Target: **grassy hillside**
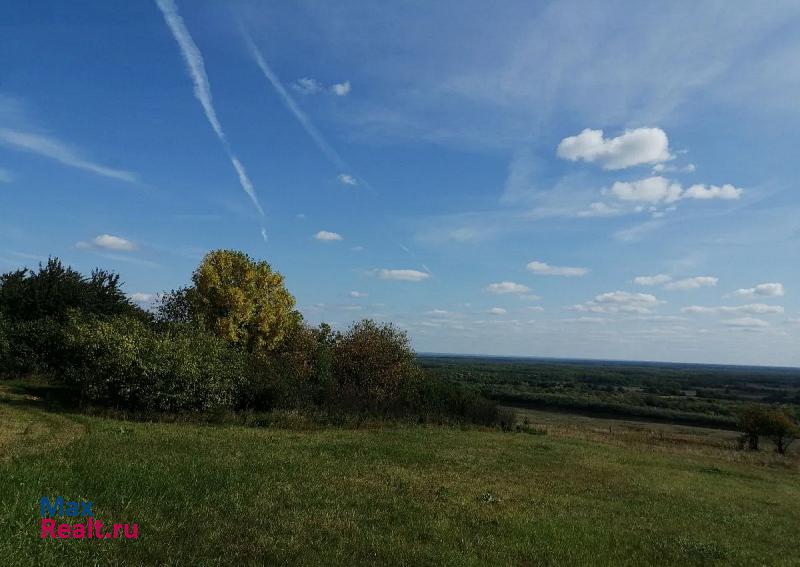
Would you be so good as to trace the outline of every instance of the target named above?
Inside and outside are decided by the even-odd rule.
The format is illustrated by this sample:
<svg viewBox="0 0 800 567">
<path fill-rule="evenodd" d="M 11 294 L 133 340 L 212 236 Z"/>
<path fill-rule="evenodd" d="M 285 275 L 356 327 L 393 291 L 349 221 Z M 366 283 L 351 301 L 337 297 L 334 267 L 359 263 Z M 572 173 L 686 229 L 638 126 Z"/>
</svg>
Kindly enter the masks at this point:
<svg viewBox="0 0 800 567">
<path fill-rule="evenodd" d="M 594 565 L 800 565 L 800 479 L 795 458 L 779 466 L 729 458 L 723 451 L 686 451 L 677 445 L 652 447 L 588 435 L 560 434 L 551 422 L 549 435 L 432 427 L 302 431 L 179 424 L 135 423 L 44 411 L 38 400 L 6 386 L 0 394 L 0 554 L 4 564 L 221 564 Z M 99 520 L 139 523 L 139 541 L 40 541 L 37 499 L 43 495 L 91 499 Z"/>
</svg>

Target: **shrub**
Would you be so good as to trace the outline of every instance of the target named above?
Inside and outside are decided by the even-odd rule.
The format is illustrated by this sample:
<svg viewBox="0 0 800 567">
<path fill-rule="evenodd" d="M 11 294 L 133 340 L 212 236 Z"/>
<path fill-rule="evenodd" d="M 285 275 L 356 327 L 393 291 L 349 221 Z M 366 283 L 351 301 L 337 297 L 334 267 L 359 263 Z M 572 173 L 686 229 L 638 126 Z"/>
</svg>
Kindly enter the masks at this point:
<svg viewBox="0 0 800 567">
<path fill-rule="evenodd" d="M 77 389 L 83 402 L 97 403 L 125 409 L 176 412 L 195 411 L 207 412 L 233 406 L 236 394 L 251 368 L 248 356 L 231 348 L 222 340 L 185 325 L 173 325 L 159 332 L 138 320 L 128 317 L 103 319 L 74 315 L 65 330 L 61 375 L 66 383 Z"/>
<path fill-rule="evenodd" d="M 406 333 L 389 324 L 378 324 L 370 320 L 364 320 L 354 324 L 335 341 L 333 361 L 333 366 L 338 388 L 337 396 L 340 402 L 348 406 L 376 410 L 388 408 L 395 404 L 399 399 L 402 387 L 409 381 L 415 379 L 420 372 L 415 362 L 415 354 L 411 347 Z"/>
<path fill-rule="evenodd" d="M 10 341 L 10 324 L 1 311 L 0 314 L 0 374 L 10 371 L 11 344 Z"/>
</svg>

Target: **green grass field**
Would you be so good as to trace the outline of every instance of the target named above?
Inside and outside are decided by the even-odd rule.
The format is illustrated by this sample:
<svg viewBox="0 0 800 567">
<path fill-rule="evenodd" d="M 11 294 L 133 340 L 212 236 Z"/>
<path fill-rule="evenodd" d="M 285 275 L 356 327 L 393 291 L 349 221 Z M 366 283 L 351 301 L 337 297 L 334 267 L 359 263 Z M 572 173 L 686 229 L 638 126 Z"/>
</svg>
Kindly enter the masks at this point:
<svg viewBox="0 0 800 567">
<path fill-rule="evenodd" d="M 800 475 L 795 457 L 785 461 L 733 457 L 718 438 L 704 449 L 679 443 L 648 443 L 647 436 L 600 436 L 605 426 L 545 423 L 548 435 L 416 426 L 348 430 L 329 428 L 305 431 L 186 424 L 136 423 L 46 411 L 34 397 L 0 383 L 0 562 L 5 565 L 208 565 L 213 564 L 396 565 L 800 565 Z M 138 541 L 41 541 L 38 502 L 42 495 L 92 499 L 99 521 L 139 523 Z M 692 434 L 681 430 L 676 439 Z"/>
</svg>

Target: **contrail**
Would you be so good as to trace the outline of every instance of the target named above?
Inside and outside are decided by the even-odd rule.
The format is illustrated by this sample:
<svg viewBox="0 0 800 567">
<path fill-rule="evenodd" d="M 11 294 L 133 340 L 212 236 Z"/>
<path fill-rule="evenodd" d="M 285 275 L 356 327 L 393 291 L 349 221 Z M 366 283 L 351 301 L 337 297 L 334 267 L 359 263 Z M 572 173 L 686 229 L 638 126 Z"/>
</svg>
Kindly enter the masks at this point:
<svg viewBox="0 0 800 567">
<path fill-rule="evenodd" d="M 174 0 L 155 0 L 163 15 L 167 24 L 179 46 L 183 57 L 194 84 L 194 94 L 202 106 L 207 119 L 223 146 L 239 178 L 240 183 L 262 217 L 264 213 L 253 185 L 246 173 L 245 168 L 233 152 L 216 114 L 213 104 L 210 86 L 201 52 L 192 38 L 178 10 Z"/>
<path fill-rule="evenodd" d="M 340 174 L 348 173 L 349 167 L 340 156 L 327 142 L 319 131 L 299 106 L 269 66 L 247 30 L 240 22 L 240 28 L 249 49 L 258 66 L 280 96 L 286 106 L 295 117 L 320 150 L 333 165 L 338 169 Z"/>
</svg>

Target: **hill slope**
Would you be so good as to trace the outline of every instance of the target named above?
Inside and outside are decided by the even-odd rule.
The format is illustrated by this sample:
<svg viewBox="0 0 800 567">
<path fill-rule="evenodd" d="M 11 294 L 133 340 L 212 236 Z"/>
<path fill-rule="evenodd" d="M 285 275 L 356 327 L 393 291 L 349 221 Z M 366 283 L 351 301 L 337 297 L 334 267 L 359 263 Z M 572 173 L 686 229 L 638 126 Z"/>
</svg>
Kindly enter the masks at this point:
<svg viewBox="0 0 800 567">
<path fill-rule="evenodd" d="M 301 564 L 512 565 L 582 564 L 613 565 L 799 564 L 800 484 L 797 470 L 736 463 L 706 455 L 642 449 L 568 437 L 429 427 L 305 431 L 128 422 L 42 412 L 33 402 L 7 394 L 0 399 L 0 553 L 7 565 L 48 564 Z M 108 522 L 138 522 L 139 541 L 40 541 L 38 499 L 42 496 L 92 499 L 96 518 Z"/>
</svg>

